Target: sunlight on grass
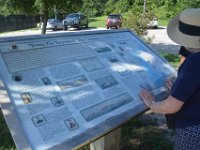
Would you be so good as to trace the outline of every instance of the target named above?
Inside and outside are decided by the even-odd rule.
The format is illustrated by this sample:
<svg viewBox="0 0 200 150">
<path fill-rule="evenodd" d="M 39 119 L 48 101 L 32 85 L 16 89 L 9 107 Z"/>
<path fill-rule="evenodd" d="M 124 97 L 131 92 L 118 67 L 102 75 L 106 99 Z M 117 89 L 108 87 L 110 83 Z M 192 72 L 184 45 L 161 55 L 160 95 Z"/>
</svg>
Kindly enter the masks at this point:
<svg viewBox="0 0 200 150">
<path fill-rule="evenodd" d="M 89 27 L 99 28 L 104 27 L 105 29 L 106 25 L 106 20 L 107 16 L 103 16 L 99 17 L 91 18 L 89 20 Z"/>
<path fill-rule="evenodd" d="M 180 65 L 180 56 L 177 54 L 171 54 L 162 52 L 158 53 L 162 56 L 160 57 L 164 57 L 174 68 L 178 69 Z"/>
<path fill-rule="evenodd" d="M 161 26 L 167 26 L 169 22 L 169 19 L 158 19 L 158 25 Z"/>
</svg>

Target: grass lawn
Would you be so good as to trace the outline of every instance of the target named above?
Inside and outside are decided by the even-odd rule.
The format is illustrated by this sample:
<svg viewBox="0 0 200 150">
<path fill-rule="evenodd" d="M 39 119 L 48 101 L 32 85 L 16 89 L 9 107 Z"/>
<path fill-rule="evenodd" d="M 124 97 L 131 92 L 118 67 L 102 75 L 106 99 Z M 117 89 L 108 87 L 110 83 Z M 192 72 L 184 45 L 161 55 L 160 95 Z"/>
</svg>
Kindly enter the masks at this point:
<svg viewBox="0 0 200 150">
<path fill-rule="evenodd" d="M 105 29 L 106 25 L 106 20 L 107 16 L 103 16 L 99 17 L 91 18 L 89 20 L 89 27 L 95 28 L 104 27 Z"/>
<path fill-rule="evenodd" d="M 169 19 L 159 19 L 158 21 L 158 25 L 161 26 L 167 26 L 169 22 Z"/>
<path fill-rule="evenodd" d="M 180 58 L 178 54 L 171 54 L 162 52 L 158 54 L 162 55 L 160 56 L 163 57 L 167 60 L 169 61 L 167 62 L 171 62 L 170 63 L 174 68 L 178 69 L 180 65 Z"/>
</svg>

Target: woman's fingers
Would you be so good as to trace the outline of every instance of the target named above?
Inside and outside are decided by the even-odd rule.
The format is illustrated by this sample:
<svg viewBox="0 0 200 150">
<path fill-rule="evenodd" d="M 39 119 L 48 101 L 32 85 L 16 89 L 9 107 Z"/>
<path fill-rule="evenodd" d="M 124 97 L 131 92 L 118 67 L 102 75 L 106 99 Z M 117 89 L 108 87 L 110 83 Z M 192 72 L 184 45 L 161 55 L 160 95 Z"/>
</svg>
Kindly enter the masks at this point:
<svg viewBox="0 0 200 150">
<path fill-rule="evenodd" d="M 167 80 L 165 84 L 169 92 L 171 91 L 172 83 L 172 81 L 171 80 Z"/>
<path fill-rule="evenodd" d="M 152 102 L 154 98 L 153 97 L 149 91 L 144 89 L 142 89 L 139 94 L 142 99 L 147 106 L 149 106 Z"/>
</svg>

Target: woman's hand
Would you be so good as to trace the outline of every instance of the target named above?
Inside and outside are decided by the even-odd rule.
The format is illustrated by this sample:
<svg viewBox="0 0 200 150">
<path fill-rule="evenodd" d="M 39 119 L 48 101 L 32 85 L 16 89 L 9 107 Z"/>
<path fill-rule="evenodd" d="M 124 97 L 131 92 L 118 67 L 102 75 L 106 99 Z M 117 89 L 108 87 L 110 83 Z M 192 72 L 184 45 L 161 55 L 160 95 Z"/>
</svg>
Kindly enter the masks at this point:
<svg viewBox="0 0 200 150">
<path fill-rule="evenodd" d="M 165 84 L 167 88 L 169 93 L 171 92 L 172 85 L 175 79 L 173 78 L 168 79 L 165 83 Z"/>
<path fill-rule="evenodd" d="M 147 106 L 150 107 L 155 98 L 154 98 L 148 90 L 142 89 L 139 94 L 142 99 Z"/>
</svg>

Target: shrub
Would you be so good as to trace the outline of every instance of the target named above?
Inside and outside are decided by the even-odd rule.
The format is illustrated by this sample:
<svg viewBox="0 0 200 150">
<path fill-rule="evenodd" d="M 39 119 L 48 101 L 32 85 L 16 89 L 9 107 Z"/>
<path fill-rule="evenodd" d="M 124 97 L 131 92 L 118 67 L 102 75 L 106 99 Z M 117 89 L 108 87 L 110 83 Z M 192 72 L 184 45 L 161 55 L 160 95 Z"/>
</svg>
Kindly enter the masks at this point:
<svg viewBox="0 0 200 150">
<path fill-rule="evenodd" d="M 137 34 L 140 36 L 144 35 L 147 29 L 147 25 L 149 22 L 149 21 L 153 19 L 154 16 L 155 18 L 154 14 L 150 13 L 143 13 L 133 12 L 129 12 L 126 15 L 125 19 L 124 17 L 124 27 L 127 28 L 131 29 L 132 30 Z"/>
</svg>

